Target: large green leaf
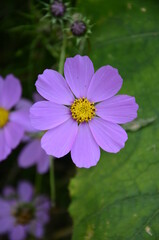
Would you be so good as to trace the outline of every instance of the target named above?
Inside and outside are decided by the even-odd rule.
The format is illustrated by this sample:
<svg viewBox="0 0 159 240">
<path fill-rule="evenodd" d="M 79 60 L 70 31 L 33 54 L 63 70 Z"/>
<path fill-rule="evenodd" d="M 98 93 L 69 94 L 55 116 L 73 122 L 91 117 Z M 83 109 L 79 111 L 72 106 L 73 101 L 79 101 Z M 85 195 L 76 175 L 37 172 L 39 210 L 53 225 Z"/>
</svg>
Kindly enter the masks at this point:
<svg viewBox="0 0 159 240">
<path fill-rule="evenodd" d="M 136 131 L 129 131 L 129 138 L 124 149 L 117 154 L 111 154 L 102 152 L 101 158 L 97 166 L 89 169 L 79 169 L 76 177 L 71 181 L 70 188 L 72 199 L 70 210 L 74 223 L 73 240 L 82 240 L 144 240 L 146 239 L 159 240 L 159 127 L 158 117 L 159 113 L 159 1 L 121 1 L 89 0 L 81 4 L 84 11 L 94 18 L 95 25 L 92 37 L 92 48 L 90 57 L 92 58 L 96 69 L 103 65 L 109 64 L 119 69 L 119 71 L 124 80 L 123 88 L 120 92 L 135 96 L 140 107 L 139 112 Z M 131 125 L 126 128 L 131 130 Z"/>
</svg>

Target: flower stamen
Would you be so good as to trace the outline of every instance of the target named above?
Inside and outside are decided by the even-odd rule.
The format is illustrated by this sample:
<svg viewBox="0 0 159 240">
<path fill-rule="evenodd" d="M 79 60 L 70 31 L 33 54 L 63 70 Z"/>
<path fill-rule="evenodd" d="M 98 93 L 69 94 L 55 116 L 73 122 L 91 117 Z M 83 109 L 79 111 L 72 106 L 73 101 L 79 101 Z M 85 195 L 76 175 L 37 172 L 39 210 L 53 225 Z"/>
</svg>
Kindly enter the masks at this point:
<svg viewBox="0 0 159 240">
<path fill-rule="evenodd" d="M 16 223 L 18 224 L 25 225 L 29 223 L 34 217 L 34 208 L 26 204 L 23 204 L 25 205 L 20 206 L 16 209 L 14 210 L 12 214 L 16 219 Z"/>
<path fill-rule="evenodd" d="M 3 128 L 6 124 L 8 121 L 9 116 L 9 112 L 5 109 L 4 108 L 0 108 L 0 128 Z"/>
<path fill-rule="evenodd" d="M 91 103 L 88 99 L 83 97 L 84 98 L 75 99 L 75 100 L 71 106 L 71 110 L 72 118 L 76 120 L 79 123 L 86 122 L 90 121 L 93 117 L 94 119 L 96 109 L 94 103 Z"/>
</svg>

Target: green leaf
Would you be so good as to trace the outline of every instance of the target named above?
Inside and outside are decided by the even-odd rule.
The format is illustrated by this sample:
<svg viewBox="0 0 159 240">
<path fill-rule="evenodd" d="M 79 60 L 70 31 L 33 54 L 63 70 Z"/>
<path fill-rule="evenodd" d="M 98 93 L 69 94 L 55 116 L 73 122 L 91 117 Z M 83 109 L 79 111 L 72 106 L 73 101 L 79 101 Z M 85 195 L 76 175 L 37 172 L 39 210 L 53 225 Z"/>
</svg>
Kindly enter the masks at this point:
<svg viewBox="0 0 159 240">
<path fill-rule="evenodd" d="M 111 154 L 102 152 L 100 161 L 96 166 L 89 169 L 79 169 L 77 175 L 70 183 L 70 190 L 72 201 L 70 208 L 70 212 L 74 222 L 73 240 L 145 240 L 150 239 L 155 240 L 159 240 L 159 122 L 158 120 L 159 114 L 159 30 L 158 26 L 159 20 L 159 2 L 150 0 L 148 1 L 128 1 L 124 0 L 120 1 L 90 0 L 84 2 L 80 5 L 85 13 L 89 14 L 94 19 L 95 25 L 92 36 L 92 43 L 90 56 L 94 63 L 95 69 L 108 64 L 118 69 L 124 81 L 123 87 L 120 93 L 135 96 L 136 100 L 139 105 L 138 121 L 135 122 L 140 126 L 133 132 L 129 128 L 128 137 L 129 137 L 125 147 L 117 154 Z"/>
</svg>

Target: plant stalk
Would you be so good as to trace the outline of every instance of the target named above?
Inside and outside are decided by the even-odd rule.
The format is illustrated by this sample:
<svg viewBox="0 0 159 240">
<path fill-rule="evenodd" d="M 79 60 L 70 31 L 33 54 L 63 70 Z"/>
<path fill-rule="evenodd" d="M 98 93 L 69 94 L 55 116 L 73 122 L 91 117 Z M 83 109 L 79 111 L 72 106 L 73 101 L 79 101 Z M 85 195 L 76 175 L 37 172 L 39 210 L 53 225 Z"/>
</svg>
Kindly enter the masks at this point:
<svg viewBox="0 0 159 240">
<path fill-rule="evenodd" d="M 55 196 L 56 198 L 55 191 L 55 185 L 54 170 L 54 161 L 53 157 L 50 157 L 50 192 L 52 204 L 55 205 Z"/>
<path fill-rule="evenodd" d="M 61 50 L 60 58 L 59 63 L 59 67 L 58 72 L 62 75 L 63 75 L 64 63 L 65 59 L 66 45 L 66 41 L 67 43 L 65 34 L 63 34 L 63 40 Z"/>
</svg>

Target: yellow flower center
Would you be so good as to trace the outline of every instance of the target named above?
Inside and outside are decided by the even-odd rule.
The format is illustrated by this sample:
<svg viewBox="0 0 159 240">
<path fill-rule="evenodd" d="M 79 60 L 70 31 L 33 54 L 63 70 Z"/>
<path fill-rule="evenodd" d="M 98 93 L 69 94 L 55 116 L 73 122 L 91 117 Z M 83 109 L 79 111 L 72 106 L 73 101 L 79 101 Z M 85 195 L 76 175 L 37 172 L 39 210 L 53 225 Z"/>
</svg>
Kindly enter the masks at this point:
<svg viewBox="0 0 159 240">
<path fill-rule="evenodd" d="M 0 108 L 0 128 L 3 128 L 6 124 L 8 121 L 9 116 L 9 112 L 5 109 L 4 108 Z"/>
<path fill-rule="evenodd" d="M 25 204 L 21 206 L 20 206 L 12 212 L 12 214 L 16 219 L 16 223 L 18 224 L 25 225 L 29 223 L 34 217 L 34 209 L 33 207 L 28 205 L 29 204 Z"/>
<path fill-rule="evenodd" d="M 71 108 L 72 118 L 76 120 L 78 123 L 87 122 L 91 120 L 95 115 L 95 111 L 96 111 L 94 103 L 91 103 L 91 102 L 87 100 L 89 99 L 83 97 L 83 98 L 76 99 L 71 106 Z"/>
</svg>

